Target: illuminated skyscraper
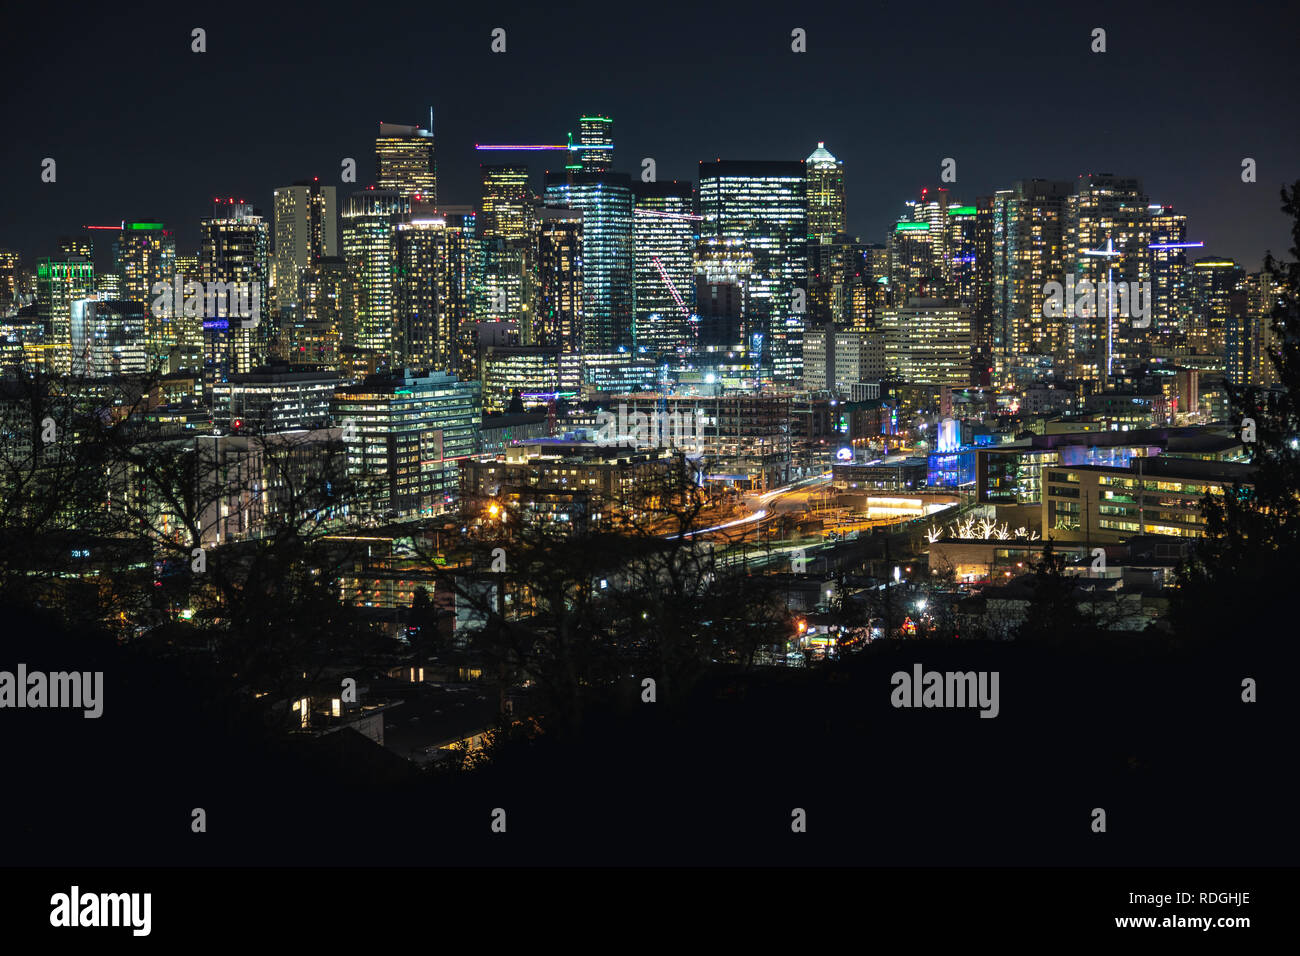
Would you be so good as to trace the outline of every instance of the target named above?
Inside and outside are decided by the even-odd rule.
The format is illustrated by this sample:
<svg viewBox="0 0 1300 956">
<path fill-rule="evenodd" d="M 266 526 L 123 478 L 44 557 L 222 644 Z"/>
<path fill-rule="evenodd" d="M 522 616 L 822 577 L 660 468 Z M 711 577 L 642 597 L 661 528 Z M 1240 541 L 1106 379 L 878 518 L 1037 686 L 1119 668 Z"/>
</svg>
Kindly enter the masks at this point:
<svg viewBox="0 0 1300 956">
<path fill-rule="evenodd" d="M 583 290 L 583 350 L 590 352 L 611 352 L 620 347 L 630 348 L 633 344 L 634 312 L 633 230 L 633 197 L 630 177 L 625 174 L 581 172 L 572 169 L 546 175 L 546 206 L 578 210 L 583 216 L 582 286 Z"/>
<path fill-rule="evenodd" d="M 531 222 L 533 215 L 534 201 L 528 182 L 528 168 L 524 166 L 481 165 L 482 187 L 481 228 L 483 237 L 511 241 L 527 241 L 531 236 Z"/>
<path fill-rule="evenodd" d="M 1065 256 L 1067 222 L 1066 206 L 1073 187 L 1070 182 L 1035 179 L 1018 181 L 1011 190 L 1000 190 L 991 201 L 992 232 L 989 249 L 993 300 L 991 348 L 1002 357 L 1003 367 L 1010 366 L 1010 357 L 1036 353 L 1056 353 L 1067 365 L 1066 352 L 1073 347 L 1072 320 L 1067 316 L 1044 318 L 1045 285 L 1051 282 L 1064 283 L 1067 270 Z"/>
<path fill-rule="evenodd" d="M 1228 351 L 1230 332 L 1233 338 L 1232 349 L 1237 365 L 1238 381 L 1244 381 L 1247 374 L 1244 370 L 1249 364 L 1249 333 L 1245 326 L 1245 271 L 1232 259 L 1207 257 L 1194 261 L 1191 271 L 1189 343 L 1203 354 L 1224 358 Z"/>
<path fill-rule="evenodd" d="M 1069 354 L 1074 363 L 1073 375 L 1105 386 L 1112 377 L 1116 324 L 1130 321 L 1118 314 L 1118 303 L 1110 300 L 1108 282 L 1150 282 L 1151 227 L 1147 198 L 1138 179 L 1107 174 L 1080 175 L 1067 202 L 1066 268 L 1078 282 L 1086 280 L 1099 292 L 1096 314 L 1072 320 L 1074 342 Z"/>
<path fill-rule="evenodd" d="M 538 346 L 560 349 L 563 354 L 581 353 L 583 280 L 582 259 L 582 212 L 574 210 L 541 208 L 537 210 L 538 285 L 535 339 Z"/>
<path fill-rule="evenodd" d="M 393 237 L 397 224 L 410 218 L 412 207 L 412 196 L 397 190 L 369 189 L 352 194 L 343 208 L 343 255 L 354 275 L 356 317 L 344 342 L 344 349 L 367 355 L 375 367 L 393 360 L 395 307 Z"/>
<path fill-rule="evenodd" d="M 276 284 L 275 289 L 275 307 L 282 312 L 299 306 L 301 301 L 301 271 L 320 257 L 333 257 L 338 255 L 336 187 L 322 186 L 318 180 L 300 182 L 274 190 Z"/>
<path fill-rule="evenodd" d="M 122 231 L 114 244 L 114 270 L 122 279 L 119 295 L 122 300 L 140 303 L 145 306 L 144 343 L 151 363 L 167 356 L 171 348 L 180 344 L 176 336 L 178 327 L 170 320 L 156 314 L 150 306 L 155 297 L 154 288 L 159 283 L 170 285 L 176 270 L 176 252 L 174 239 L 161 222 L 129 221 L 123 223 Z"/>
<path fill-rule="evenodd" d="M 934 299 L 913 298 L 905 307 L 890 307 L 881 314 L 880 329 L 884 334 L 884 363 L 889 374 L 904 382 L 934 385 L 964 386 L 970 383 L 973 339 L 970 310 Z"/>
<path fill-rule="evenodd" d="M 1149 207 L 1151 232 L 1149 249 L 1152 292 L 1151 328 L 1157 335 L 1166 336 L 1185 331 L 1186 316 L 1188 265 L 1186 238 L 1187 224 L 1186 216 L 1175 213 L 1171 205 Z"/>
<path fill-rule="evenodd" d="M 688 343 L 691 337 L 689 317 L 694 312 L 694 253 L 699 234 L 692 184 L 688 182 L 664 181 L 660 182 L 634 182 L 634 257 L 636 289 L 635 345 L 653 355 L 671 351 Z"/>
<path fill-rule="evenodd" d="M 442 218 L 421 216 L 395 226 L 396 362 L 404 366 L 435 371 L 450 371 L 452 366 L 453 339 L 448 288 L 448 257 L 446 223 Z"/>
<path fill-rule="evenodd" d="M 11 310 L 15 310 L 21 290 L 21 259 L 18 252 L 0 248 L 0 317 L 6 317 Z"/>
<path fill-rule="evenodd" d="M 248 372 L 266 362 L 269 340 L 268 332 L 269 224 L 256 209 L 245 203 L 231 201 L 223 213 L 201 221 L 200 273 L 205 287 L 205 300 L 202 313 L 205 388 L 230 374 Z M 232 314 L 229 296 L 224 303 L 217 290 L 222 286 L 245 298 L 250 304 L 250 315 Z"/>
<path fill-rule="evenodd" d="M 835 241 L 836 237 L 846 232 L 846 208 L 843 163 L 835 158 L 825 147 L 824 142 L 819 142 L 816 150 L 806 158 L 807 177 L 809 243 L 826 243 Z"/>
<path fill-rule="evenodd" d="M 746 334 L 749 348 L 776 382 L 793 384 L 802 381 L 802 332 L 806 316 L 807 248 L 808 243 L 806 167 L 804 161 L 721 161 L 700 163 L 699 198 L 701 236 L 742 242 L 753 256 L 753 269 L 746 295 Z"/>
<path fill-rule="evenodd" d="M 319 257 L 301 272 L 300 289 L 301 306 L 290 339 L 289 360 L 295 364 L 336 371 L 342 369 L 341 350 L 344 340 L 351 337 L 347 328 L 355 317 L 353 277 L 343 257 Z"/>
<path fill-rule="evenodd" d="M 36 298 L 39 316 L 46 330 L 47 367 L 57 374 L 69 374 L 72 366 L 72 311 L 74 302 L 90 298 L 94 295 L 95 273 L 93 263 L 87 256 L 73 254 L 63 258 L 46 258 L 37 263 Z"/>
<path fill-rule="evenodd" d="M 146 372 L 145 323 L 146 303 L 134 301 L 112 301 L 96 299 L 80 299 L 72 302 L 71 337 L 71 374 L 98 378 L 116 375 L 140 374 Z"/>
<path fill-rule="evenodd" d="M 581 171 L 587 173 L 605 173 L 612 169 L 613 157 L 612 118 L 601 115 L 588 115 L 580 117 L 579 142 L 585 148 L 580 151 L 580 161 Z"/>
<path fill-rule="evenodd" d="M 376 143 L 376 183 L 379 190 L 393 190 L 408 197 L 419 196 L 422 200 L 437 206 L 437 181 L 433 134 L 431 130 L 409 125 L 381 123 Z"/>
</svg>

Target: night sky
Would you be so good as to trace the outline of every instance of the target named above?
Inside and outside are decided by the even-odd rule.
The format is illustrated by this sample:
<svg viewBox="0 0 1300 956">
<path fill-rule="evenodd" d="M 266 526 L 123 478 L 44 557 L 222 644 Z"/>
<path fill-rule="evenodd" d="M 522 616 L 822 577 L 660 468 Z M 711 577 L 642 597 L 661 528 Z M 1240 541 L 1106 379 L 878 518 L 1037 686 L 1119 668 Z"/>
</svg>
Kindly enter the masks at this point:
<svg viewBox="0 0 1300 956">
<path fill-rule="evenodd" d="M 1297 14 L 1283 3 L 1153 4 L 746 3 L 710 4 L 438 3 L 114 5 L 78 12 L 27 5 L 4 13 L 2 79 L 6 129 L 0 145 L 0 246 L 21 250 L 26 266 L 83 225 L 160 217 L 177 233 L 179 252 L 193 252 L 213 195 L 246 198 L 269 215 L 272 189 L 313 175 L 339 186 L 340 198 L 373 180 L 373 139 L 380 121 L 426 125 L 433 105 L 441 202 L 478 204 L 478 164 L 532 160 L 539 192 L 543 168 L 562 166 L 561 154 L 476 154 L 474 143 L 561 143 L 584 111 L 613 115 L 616 168 L 639 174 L 641 157 L 655 157 L 659 179 L 695 179 L 702 158 L 805 158 L 821 139 L 845 163 L 850 231 L 877 243 L 922 185 L 937 185 L 941 159 L 957 159 L 956 197 L 967 202 L 1026 177 L 1071 179 L 1087 171 L 1140 176 L 1152 202 L 1171 203 L 1189 217 L 1189 238 L 1256 269 L 1266 249 L 1285 256 L 1288 231 L 1277 200 L 1280 184 L 1300 178 L 1300 134 L 1297 130 Z M 338 181 L 343 157 L 358 159 L 358 186 Z M 208 52 L 190 53 L 190 30 L 206 28 Z M 1106 28 L 1108 53 L 1090 53 L 1092 28 Z M 1258 183 L 1241 183 L 1241 159 L 1258 161 Z M 507 29 L 507 53 L 490 53 L 491 30 Z M 807 30 L 808 53 L 791 53 L 790 31 Z M 57 159 L 58 182 L 41 183 L 41 160 Z M 97 248 L 106 267 L 109 240 Z"/>
</svg>

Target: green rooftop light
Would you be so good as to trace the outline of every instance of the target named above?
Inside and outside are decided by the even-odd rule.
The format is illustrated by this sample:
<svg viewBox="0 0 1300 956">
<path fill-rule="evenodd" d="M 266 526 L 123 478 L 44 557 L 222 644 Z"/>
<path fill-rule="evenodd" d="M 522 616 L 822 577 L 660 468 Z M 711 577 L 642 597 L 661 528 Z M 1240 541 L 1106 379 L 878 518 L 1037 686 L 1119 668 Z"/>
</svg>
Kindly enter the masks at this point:
<svg viewBox="0 0 1300 956">
<path fill-rule="evenodd" d="M 930 228 L 929 223 L 913 223 L 903 222 L 896 225 L 896 231 L 901 232 L 928 232 Z"/>
<path fill-rule="evenodd" d="M 948 207 L 948 213 L 951 215 L 974 215 L 978 212 L 975 206 L 955 206 L 953 207 Z"/>
<path fill-rule="evenodd" d="M 133 222 L 129 224 L 129 230 L 160 230 L 164 228 L 164 223 L 144 222 Z"/>
</svg>

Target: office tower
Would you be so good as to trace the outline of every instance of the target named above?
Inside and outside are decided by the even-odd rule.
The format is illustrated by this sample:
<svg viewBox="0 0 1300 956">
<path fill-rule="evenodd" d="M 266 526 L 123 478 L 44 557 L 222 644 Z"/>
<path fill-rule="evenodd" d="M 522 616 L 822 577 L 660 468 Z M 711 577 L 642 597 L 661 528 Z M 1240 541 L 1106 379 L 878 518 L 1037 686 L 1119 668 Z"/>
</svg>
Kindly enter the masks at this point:
<svg viewBox="0 0 1300 956">
<path fill-rule="evenodd" d="M 816 150 L 806 158 L 809 244 L 834 242 L 836 237 L 846 232 L 846 210 L 843 163 L 826 150 L 824 142 L 819 142 Z"/>
<path fill-rule="evenodd" d="M 508 411 L 515 394 L 522 395 L 525 406 L 544 403 L 537 396 L 553 394 L 560 386 L 560 350 L 553 348 L 500 345 L 489 345 L 483 349 L 481 363 L 483 407 L 485 411 L 495 413 Z"/>
<path fill-rule="evenodd" d="M 73 300 L 71 312 L 71 374 L 97 378 L 119 375 L 143 374 L 147 369 L 145 330 L 146 303 L 134 301 L 112 301 L 96 299 Z"/>
<path fill-rule="evenodd" d="M 301 303 L 299 315 L 290 338 L 289 360 L 294 364 L 329 370 L 340 370 L 342 366 L 341 352 L 344 341 L 351 338 L 348 328 L 354 317 L 354 280 L 345 260 L 337 256 L 318 258 L 303 269 L 299 286 Z"/>
<path fill-rule="evenodd" d="M 190 254 L 178 254 L 175 258 L 175 275 L 180 276 L 186 280 L 197 280 L 199 276 L 199 257 L 198 253 Z"/>
<path fill-rule="evenodd" d="M 945 208 L 945 215 L 942 222 L 945 233 L 942 265 L 943 295 L 949 301 L 965 305 L 974 310 L 977 294 L 977 210 L 975 206 L 949 203 Z"/>
<path fill-rule="evenodd" d="M 355 299 L 356 317 L 350 328 L 345 328 L 344 349 L 359 353 L 376 366 L 392 361 L 394 352 L 394 323 L 395 307 L 393 237 L 397 224 L 410 218 L 412 207 L 412 197 L 396 189 L 368 189 L 351 195 L 344 206 L 342 221 L 342 241 L 343 255 L 355 279 Z"/>
<path fill-rule="evenodd" d="M 1270 272 L 1262 271 L 1247 276 L 1244 284 L 1246 299 L 1246 314 L 1249 325 L 1249 342 L 1250 346 L 1248 384 L 1267 387 L 1278 383 L 1279 377 L 1269 354 L 1277 345 L 1277 337 L 1272 325 L 1273 313 L 1283 302 L 1278 286 Z"/>
<path fill-rule="evenodd" d="M 398 518 L 425 516 L 442 512 L 458 494 L 460 461 L 478 453 L 482 411 L 480 383 L 459 381 L 454 375 L 437 371 L 423 376 L 405 368 L 368 376 L 362 384 L 341 388 L 335 394 L 332 411 L 335 421 L 343 424 L 350 472 L 362 482 L 367 499 L 359 507 L 372 514 Z"/>
<path fill-rule="evenodd" d="M 991 330 L 985 333 L 985 342 L 991 351 L 1000 355 L 1004 366 L 1012 363 L 1011 356 L 1054 352 L 1068 365 L 1067 352 L 1073 345 L 1072 320 L 1068 315 L 1044 317 L 1047 283 L 1066 281 L 1067 202 L 1074 188 L 1070 182 L 1035 179 L 1018 181 L 1011 189 L 998 191 L 990 202 L 984 242 L 988 243 L 992 299 Z"/>
<path fill-rule="evenodd" d="M 636 287 L 634 340 L 638 350 L 644 348 L 648 354 L 659 355 L 686 346 L 692 337 L 690 318 L 694 311 L 694 254 L 698 236 L 698 217 L 694 215 L 694 196 L 690 182 L 663 181 L 659 182 L 634 182 L 634 263 Z"/>
<path fill-rule="evenodd" d="M 485 241 L 478 238 L 477 215 L 469 206 L 443 206 L 442 212 L 446 225 L 448 265 L 448 308 L 453 339 L 453 369 L 461 381 L 477 381 L 479 377 L 479 329 L 487 314 L 485 288 L 486 259 L 484 252 Z"/>
<path fill-rule="evenodd" d="M 93 262 L 87 257 L 73 253 L 65 258 L 46 258 L 39 261 L 37 267 L 36 300 L 39 317 L 45 328 L 46 366 L 56 374 L 67 374 L 71 371 L 72 349 L 71 327 L 73 302 L 94 297 L 95 272 Z"/>
<path fill-rule="evenodd" d="M 0 318 L 5 317 L 12 311 L 16 311 L 17 305 L 21 292 L 21 258 L 18 252 L 6 249 L 0 249 Z"/>
<path fill-rule="evenodd" d="M 748 290 L 754 271 L 754 253 L 740 240 L 725 240 L 707 236 L 699 240 L 695 256 L 695 301 L 699 321 L 691 344 L 697 348 L 723 348 L 745 352 L 749 351 L 746 323 L 748 312 Z"/>
<path fill-rule="evenodd" d="M 543 347 L 557 348 L 565 355 L 580 353 L 583 329 L 582 213 L 574 210 L 539 208 L 537 212 L 538 286 L 536 301 L 536 344 Z"/>
<path fill-rule="evenodd" d="M 212 405 L 213 423 L 220 432 L 263 434 L 283 431 L 331 427 L 332 400 L 340 384 L 338 371 L 318 368 L 304 369 L 281 362 L 274 362 L 247 373 L 232 375 L 228 382 L 215 385 Z"/>
<path fill-rule="evenodd" d="M 441 217 L 422 217 L 396 225 L 394 237 L 396 299 L 396 361 L 403 366 L 438 371 L 450 371 L 452 367 L 453 338 L 448 290 L 448 256 L 446 222 Z"/>
<path fill-rule="evenodd" d="M 1073 320 L 1072 375 L 1105 387 L 1113 376 L 1116 324 L 1130 321 L 1118 314 L 1118 303 L 1110 296 L 1109 283 L 1150 282 L 1150 219 L 1147 198 L 1138 179 L 1105 173 L 1081 175 L 1067 201 L 1066 267 L 1077 283 L 1087 280 L 1098 293 L 1097 307 L 1092 314 Z"/>
<path fill-rule="evenodd" d="M 481 240 L 484 260 L 483 293 L 487 310 L 481 321 L 500 324 L 507 329 L 512 344 L 531 344 L 534 337 L 533 322 L 533 309 L 535 292 L 534 255 L 526 242 L 485 238 Z"/>
<path fill-rule="evenodd" d="M 534 201 L 528 182 L 528 167 L 521 166 L 481 165 L 480 169 L 482 181 L 481 228 L 483 237 L 511 241 L 527 241 L 531 236 Z"/>
<path fill-rule="evenodd" d="M 611 352 L 620 347 L 632 348 L 634 323 L 633 200 L 630 176 L 608 172 L 586 172 L 569 169 L 562 172 L 546 173 L 546 206 L 571 209 L 582 213 L 583 250 L 582 265 L 583 351 Z"/>
<path fill-rule="evenodd" d="M 1148 209 L 1150 223 L 1149 272 L 1152 285 L 1151 332 L 1161 336 L 1168 336 L 1185 331 L 1188 269 L 1187 262 L 1187 221 L 1185 215 L 1177 214 L 1171 205 L 1150 205 Z"/>
<path fill-rule="evenodd" d="M 248 372 L 266 361 L 269 341 L 268 330 L 269 223 L 254 207 L 233 199 L 211 218 L 201 220 L 200 275 L 205 286 L 202 319 L 205 391 L 230 374 Z M 247 305 L 249 314 L 231 306 L 235 296 Z"/>
<path fill-rule="evenodd" d="M 81 257 L 94 262 L 93 239 L 87 234 L 59 237 L 57 245 L 59 258 L 66 259 L 74 257 Z"/>
<path fill-rule="evenodd" d="M 741 242 L 753 256 L 753 269 L 746 288 L 746 344 L 763 368 L 771 368 L 771 378 L 778 383 L 797 383 L 802 380 L 801 345 L 806 309 L 807 255 L 806 168 L 803 161 L 721 161 L 700 163 L 699 198 L 701 236 Z"/>
<path fill-rule="evenodd" d="M 376 183 L 378 190 L 390 190 L 409 198 L 416 197 L 436 207 L 437 203 L 436 172 L 433 134 L 431 130 L 405 125 L 381 123 L 376 143 Z"/>
<path fill-rule="evenodd" d="M 282 313 L 301 305 L 301 288 L 301 272 L 319 258 L 339 256 L 336 187 L 322 186 L 318 180 L 302 181 L 274 190 L 275 265 L 276 269 L 274 307 Z"/>
<path fill-rule="evenodd" d="M 1245 271 L 1234 260 L 1208 257 L 1196 260 L 1191 267 L 1189 296 L 1190 310 L 1189 343 L 1200 353 L 1223 358 L 1226 352 L 1229 329 L 1233 329 L 1235 348 L 1242 350 L 1244 343 L 1240 326 L 1244 303 L 1233 299 L 1244 290 Z"/>
<path fill-rule="evenodd" d="M 106 301 L 122 299 L 123 280 L 121 274 L 115 271 L 97 274 L 95 281 L 95 294 L 98 298 Z"/>
<path fill-rule="evenodd" d="M 142 303 L 145 307 L 145 345 L 150 363 L 166 358 L 172 348 L 180 343 L 175 338 L 176 326 L 166 317 L 158 314 L 151 306 L 156 297 L 155 287 L 161 284 L 171 286 L 176 270 L 176 255 L 175 240 L 160 221 L 126 221 L 113 246 L 114 270 L 121 278 L 121 289 L 116 297 L 128 301 Z"/>
<path fill-rule="evenodd" d="M 579 141 L 581 147 L 579 161 L 581 171 L 585 173 L 606 173 L 612 170 L 613 159 L 612 118 L 601 115 L 580 116 Z"/>
<path fill-rule="evenodd" d="M 964 386 L 970 383 L 973 339 L 971 313 L 968 308 L 950 305 L 938 299 L 913 298 L 906 306 L 884 309 L 878 327 L 884 335 L 884 359 L 887 373 L 903 383 L 937 385 Z"/>
</svg>

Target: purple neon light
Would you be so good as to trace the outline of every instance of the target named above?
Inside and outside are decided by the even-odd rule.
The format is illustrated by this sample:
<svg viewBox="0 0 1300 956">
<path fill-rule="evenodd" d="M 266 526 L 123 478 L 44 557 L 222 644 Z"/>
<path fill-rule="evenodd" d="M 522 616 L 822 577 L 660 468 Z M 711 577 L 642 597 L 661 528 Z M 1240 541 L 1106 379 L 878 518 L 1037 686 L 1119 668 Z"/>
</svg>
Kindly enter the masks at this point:
<svg viewBox="0 0 1300 956">
<path fill-rule="evenodd" d="M 1155 249 L 1167 249 L 1203 247 L 1205 242 L 1200 242 L 1172 243 L 1150 244 L 1148 248 Z"/>
</svg>

